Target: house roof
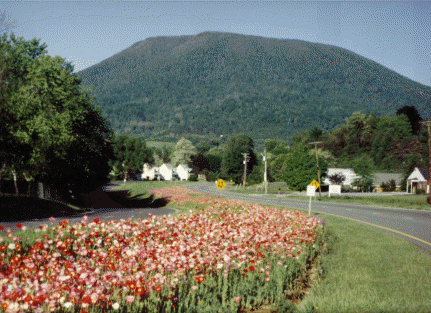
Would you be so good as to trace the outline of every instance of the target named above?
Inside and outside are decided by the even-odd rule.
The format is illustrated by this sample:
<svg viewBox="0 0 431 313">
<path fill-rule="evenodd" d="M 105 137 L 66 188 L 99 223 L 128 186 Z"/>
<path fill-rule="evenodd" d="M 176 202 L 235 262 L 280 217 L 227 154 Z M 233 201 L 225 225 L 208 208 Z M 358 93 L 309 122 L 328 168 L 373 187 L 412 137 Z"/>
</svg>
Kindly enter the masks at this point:
<svg viewBox="0 0 431 313">
<path fill-rule="evenodd" d="M 374 185 L 378 185 L 379 187 L 382 183 L 386 183 L 390 181 L 391 180 L 395 180 L 395 182 L 397 186 L 400 185 L 401 180 L 403 175 L 402 174 L 394 173 L 374 173 Z"/>
<path fill-rule="evenodd" d="M 162 166 L 164 165 L 166 167 L 170 170 L 174 170 L 174 167 L 169 163 L 164 163 Z"/>
<path fill-rule="evenodd" d="M 430 180 L 429 179 L 429 169 L 425 168 L 418 168 L 420 172 L 426 181 Z"/>
<path fill-rule="evenodd" d="M 408 180 L 421 181 L 428 181 L 429 179 L 429 169 L 425 168 L 421 168 L 415 167 L 414 171 L 409 175 Z"/>
<path fill-rule="evenodd" d="M 185 164 L 180 164 L 180 166 L 179 164 L 177 168 L 181 166 L 183 169 L 187 171 L 188 170 L 192 170 Z"/>
</svg>

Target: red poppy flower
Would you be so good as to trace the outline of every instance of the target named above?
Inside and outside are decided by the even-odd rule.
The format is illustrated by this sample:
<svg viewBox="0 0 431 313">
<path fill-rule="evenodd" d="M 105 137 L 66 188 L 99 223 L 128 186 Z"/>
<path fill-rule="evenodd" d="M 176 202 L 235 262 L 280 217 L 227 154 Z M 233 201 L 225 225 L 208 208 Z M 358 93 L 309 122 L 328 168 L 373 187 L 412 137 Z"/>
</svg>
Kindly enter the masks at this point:
<svg viewBox="0 0 431 313">
<path fill-rule="evenodd" d="M 256 270 L 255 266 L 251 265 L 248 267 L 249 271 L 251 271 L 251 272 L 255 270 Z"/>
<path fill-rule="evenodd" d="M 158 285 L 155 285 L 154 290 L 157 292 L 161 292 L 162 291 L 162 287 Z"/>
<path fill-rule="evenodd" d="M 23 229 L 22 228 L 23 225 L 21 223 L 17 223 L 16 225 L 19 229 Z"/>
<path fill-rule="evenodd" d="M 3 225 L 1 225 L 0 228 L 0 230 L 4 230 L 5 226 Z M 7 305 L 7 304 L 6 303 L 6 305 Z"/>
</svg>

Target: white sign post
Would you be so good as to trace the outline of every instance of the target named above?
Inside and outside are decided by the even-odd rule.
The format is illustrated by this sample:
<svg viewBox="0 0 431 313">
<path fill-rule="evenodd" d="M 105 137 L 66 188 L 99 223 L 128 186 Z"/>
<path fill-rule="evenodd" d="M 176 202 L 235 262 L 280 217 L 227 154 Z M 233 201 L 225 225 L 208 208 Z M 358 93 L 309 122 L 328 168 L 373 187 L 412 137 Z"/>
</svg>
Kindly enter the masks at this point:
<svg viewBox="0 0 431 313">
<path fill-rule="evenodd" d="M 307 196 L 311 197 L 309 199 L 309 217 L 311 214 L 311 198 L 316 195 L 315 189 L 317 188 L 313 185 L 308 185 L 307 188 Z"/>
</svg>

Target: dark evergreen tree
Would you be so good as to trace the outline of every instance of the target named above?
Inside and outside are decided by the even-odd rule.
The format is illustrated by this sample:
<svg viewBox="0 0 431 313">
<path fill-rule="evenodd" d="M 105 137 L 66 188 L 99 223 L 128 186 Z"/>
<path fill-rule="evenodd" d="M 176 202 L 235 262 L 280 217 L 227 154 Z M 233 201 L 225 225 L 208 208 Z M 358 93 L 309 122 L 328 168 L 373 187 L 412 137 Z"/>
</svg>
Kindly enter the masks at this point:
<svg viewBox="0 0 431 313">
<path fill-rule="evenodd" d="M 403 114 L 407 116 L 411 125 L 412 131 L 412 132 L 415 136 L 419 136 L 421 128 L 421 124 L 419 123 L 423 120 L 422 119 L 416 108 L 413 106 L 404 106 L 396 111 L 396 115 L 398 116 Z"/>
<path fill-rule="evenodd" d="M 226 148 L 222 163 L 222 172 L 227 179 L 232 179 L 236 184 L 240 184 L 243 180 L 244 170 L 244 157 L 243 153 L 248 153 L 249 159 L 247 163 L 247 176 L 253 171 L 253 167 L 257 164 L 257 159 L 255 154 L 253 150 L 254 144 L 253 140 L 249 137 L 241 134 L 234 137 L 230 138 L 226 145 Z"/>
</svg>

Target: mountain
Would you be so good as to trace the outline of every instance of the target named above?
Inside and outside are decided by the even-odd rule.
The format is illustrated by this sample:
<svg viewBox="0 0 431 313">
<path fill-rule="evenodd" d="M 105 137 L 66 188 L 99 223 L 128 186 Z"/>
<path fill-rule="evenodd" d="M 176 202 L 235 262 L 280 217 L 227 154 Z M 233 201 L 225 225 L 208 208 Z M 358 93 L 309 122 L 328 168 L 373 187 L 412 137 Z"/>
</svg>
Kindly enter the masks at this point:
<svg viewBox="0 0 431 313">
<path fill-rule="evenodd" d="M 198 136 L 213 138 L 240 133 L 248 134 L 254 139 L 278 138 L 286 140 L 296 132 L 311 129 L 316 126 L 326 130 L 331 130 L 340 125 L 355 111 L 383 116 L 394 116 L 397 109 L 407 105 L 416 107 L 422 118 L 428 118 L 431 105 L 431 87 L 414 82 L 368 59 L 342 48 L 297 40 L 275 39 L 221 32 L 206 32 L 191 36 L 153 37 L 137 43 L 105 60 L 78 73 L 84 86 L 93 86 L 94 103 L 101 106 L 103 116 L 107 118 L 116 132 L 151 139 L 177 140 L 181 135 Z"/>
</svg>

